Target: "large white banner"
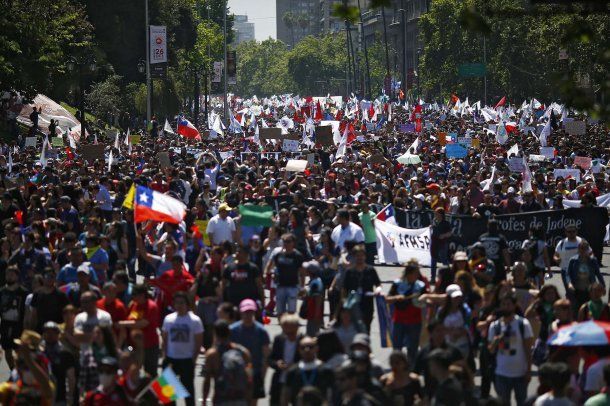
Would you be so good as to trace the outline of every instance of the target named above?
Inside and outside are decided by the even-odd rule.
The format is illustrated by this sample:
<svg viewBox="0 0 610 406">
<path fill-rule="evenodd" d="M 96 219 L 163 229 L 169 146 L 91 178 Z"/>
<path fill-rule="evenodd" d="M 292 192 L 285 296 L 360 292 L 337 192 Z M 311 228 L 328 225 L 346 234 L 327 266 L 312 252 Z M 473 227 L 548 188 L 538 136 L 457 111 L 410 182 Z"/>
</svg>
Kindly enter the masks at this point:
<svg viewBox="0 0 610 406">
<path fill-rule="evenodd" d="M 602 207 L 610 208 L 610 193 L 602 195 L 601 195 L 596 198 L 597 204 L 597 206 Z M 566 200 L 565 198 L 562 202 L 565 208 L 577 208 L 581 207 L 581 201 L 579 200 Z"/>
<path fill-rule="evenodd" d="M 167 63 L 167 53 L 166 30 L 166 26 L 154 26 L 150 25 L 150 64 Z"/>
<path fill-rule="evenodd" d="M 382 221 L 375 221 L 375 225 L 377 236 L 377 247 L 378 261 L 381 263 L 394 263 L 403 264 L 412 259 L 416 259 L 420 265 L 430 266 L 431 261 L 430 252 L 430 244 L 431 240 L 429 227 L 418 229 L 407 229 Z"/>
</svg>

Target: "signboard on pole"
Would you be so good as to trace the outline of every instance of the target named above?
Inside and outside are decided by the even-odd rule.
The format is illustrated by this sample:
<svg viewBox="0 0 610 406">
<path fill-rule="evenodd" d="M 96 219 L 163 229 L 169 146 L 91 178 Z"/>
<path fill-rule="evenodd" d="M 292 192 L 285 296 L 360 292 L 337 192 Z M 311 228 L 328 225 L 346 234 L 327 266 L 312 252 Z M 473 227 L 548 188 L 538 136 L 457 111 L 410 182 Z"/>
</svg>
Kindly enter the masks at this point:
<svg viewBox="0 0 610 406">
<path fill-rule="evenodd" d="M 458 70 L 459 75 L 463 77 L 480 77 L 485 76 L 486 72 L 486 66 L 482 63 L 468 63 L 459 65 Z"/>
<path fill-rule="evenodd" d="M 221 83 L 223 65 L 223 61 L 215 61 L 213 64 L 213 70 L 212 83 Z"/>
<path fill-rule="evenodd" d="M 236 83 L 236 52 L 237 51 L 233 50 L 231 51 L 227 51 L 227 83 L 231 85 L 235 85 Z"/>
<path fill-rule="evenodd" d="M 153 64 L 163 63 L 167 63 L 167 54 L 166 31 L 166 26 L 156 26 L 150 25 L 150 63 Z"/>
</svg>

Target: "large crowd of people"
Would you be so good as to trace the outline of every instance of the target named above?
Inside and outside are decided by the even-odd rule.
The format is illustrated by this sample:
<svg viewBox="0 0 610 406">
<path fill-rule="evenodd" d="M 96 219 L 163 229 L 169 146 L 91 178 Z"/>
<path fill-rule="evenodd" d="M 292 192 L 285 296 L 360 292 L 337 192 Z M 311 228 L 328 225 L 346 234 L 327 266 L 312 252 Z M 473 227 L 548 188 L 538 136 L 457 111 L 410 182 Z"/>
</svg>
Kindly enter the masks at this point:
<svg viewBox="0 0 610 406">
<path fill-rule="evenodd" d="M 585 229 L 568 217 L 562 238 L 550 242 L 543 224 L 528 225 L 518 247 L 507 242 L 497 216 L 594 206 L 610 191 L 608 130 L 604 125 L 557 104 L 528 103 L 487 107 L 454 98 L 447 104 L 347 98 L 302 99 L 285 96 L 261 100 L 231 98 L 231 123 L 226 129 L 214 113 L 199 137 L 184 137 L 153 119 L 147 126 L 104 130 L 91 125 L 88 135 L 65 131 L 62 145 L 52 141 L 62 130 L 38 127 L 38 114 L 31 115 L 32 129 L 0 147 L 0 342 L 9 377 L 0 387 L 0 405 L 159 405 L 156 379 L 168 365 L 189 394 L 185 404 L 254 405 L 258 400 L 273 405 L 606 405 L 610 400 L 604 390 L 610 383 L 610 346 L 550 346 L 547 340 L 561 329 L 586 320 L 610 321 L 605 281 Z M 408 214 L 430 212 L 430 269 L 414 259 L 399 265 L 390 284 L 379 276 L 377 223 L 390 210 L 397 226 L 407 227 Z M 134 221 L 133 185 L 169 195 L 186 205 L 183 222 Z M 451 244 L 454 231 L 449 218 L 467 218 L 483 223 L 486 231 L 462 250 Z M 373 320 L 388 311 L 388 346 L 394 347 L 388 360 L 380 359 Z M 243 223 L 243 207 L 268 205 L 273 212 L 267 225 Z M 299 149 L 261 135 L 270 127 L 280 127 L 283 135 L 298 134 Z M 332 127 L 333 145 L 327 146 L 316 133 L 324 122 Z M 3 102 L 4 119 L 19 133 L 10 99 Z M 285 170 L 289 159 L 308 157 L 305 170 Z M 91 158 L 84 151 L 91 144 L 106 145 L 104 154 Z M 574 121 L 585 121 L 584 134 L 567 130 Z M 171 400 L 174 389 L 167 382 L 161 396 Z M 561 284 L 552 284 L 553 272 L 561 273 Z M 453 157 L 452 143 L 466 151 Z"/>
</svg>

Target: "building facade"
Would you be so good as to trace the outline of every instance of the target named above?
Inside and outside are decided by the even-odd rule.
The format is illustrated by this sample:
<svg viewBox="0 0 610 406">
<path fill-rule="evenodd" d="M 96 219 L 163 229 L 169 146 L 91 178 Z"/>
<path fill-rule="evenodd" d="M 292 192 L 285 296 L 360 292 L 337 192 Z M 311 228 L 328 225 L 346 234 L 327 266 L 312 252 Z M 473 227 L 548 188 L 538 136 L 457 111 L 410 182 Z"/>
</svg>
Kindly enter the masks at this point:
<svg viewBox="0 0 610 406">
<path fill-rule="evenodd" d="M 248 15 L 234 15 L 234 22 L 233 27 L 235 42 L 237 44 L 248 41 L 252 41 L 255 40 L 255 30 L 254 23 L 248 21 Z"/>
<path fill-rule="evenodd" d="M 277 39 L 285 43 L 291 48 L 302 39 L 307 36 L 312 35 L 316 36 L 320 33 L 318 0 L 276 0 L 276 21 Z"/>
</svg>

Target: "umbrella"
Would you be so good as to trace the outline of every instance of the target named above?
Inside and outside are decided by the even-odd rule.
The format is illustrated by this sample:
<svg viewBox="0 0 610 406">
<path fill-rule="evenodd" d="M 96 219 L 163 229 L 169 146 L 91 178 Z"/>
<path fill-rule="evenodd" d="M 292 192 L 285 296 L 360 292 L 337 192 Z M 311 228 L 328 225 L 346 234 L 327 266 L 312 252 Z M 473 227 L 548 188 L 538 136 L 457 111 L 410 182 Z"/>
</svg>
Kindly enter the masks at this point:
<svg viewBox="0 0 610 406">
<path fill-rule="evenodd" d="M 402 164 L 405 165 L 413 164 L 414 165 L 421 163 L 421 160 L 419 156 L 414 154 L 410 154 L 408 152 L 397 158 L 397 161 Z"/>
<path fill-rule="evenodd" d="M 548 341 L 548 345 L 561 346 L 601 346 L 610 345 L 610 322 L 590 321 L 576 323 L 562 328 L 553 335 Z"/>
</svg>

